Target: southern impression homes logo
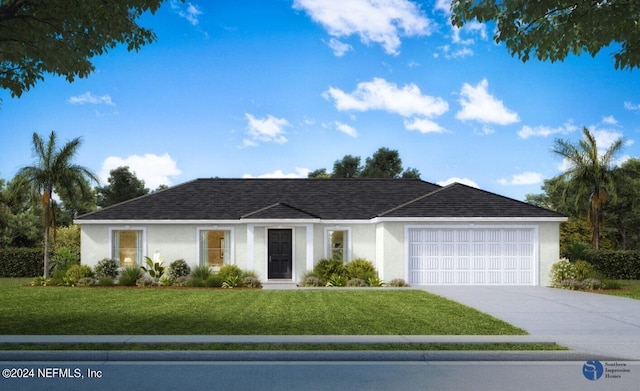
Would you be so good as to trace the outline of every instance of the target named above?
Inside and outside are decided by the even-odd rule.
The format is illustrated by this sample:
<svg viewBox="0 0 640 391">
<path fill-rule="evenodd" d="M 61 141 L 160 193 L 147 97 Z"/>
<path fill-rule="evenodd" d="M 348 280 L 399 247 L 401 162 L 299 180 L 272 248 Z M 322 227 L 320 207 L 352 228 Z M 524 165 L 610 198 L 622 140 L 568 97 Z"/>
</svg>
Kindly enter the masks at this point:
<svg viewBox="0 0 640 391">
<path fill-rule="evenodd" d="M 585 362 L 582 368 L 582 371 L 585 378 L 591 381 L 596 381 L 602 378 L 607 379 L 620 379 L 626 374 L 630 373 L 631 369 L 627 367 L 627 363 L 615 362 L 605 362 L 603 363 L 597 360 L 590 360 Z"/>
</svg>

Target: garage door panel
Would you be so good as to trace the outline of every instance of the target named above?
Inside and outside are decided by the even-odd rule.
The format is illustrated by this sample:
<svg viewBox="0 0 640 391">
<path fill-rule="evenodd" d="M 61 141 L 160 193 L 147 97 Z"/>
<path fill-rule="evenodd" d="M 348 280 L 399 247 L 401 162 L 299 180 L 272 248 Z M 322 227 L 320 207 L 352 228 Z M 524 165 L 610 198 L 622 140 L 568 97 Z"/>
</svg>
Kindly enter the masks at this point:
<svg viewBox="0 0 640 391">
<path fill-rule="evenodd" d="M 507 284 L 511 285 L 520 284 L 532 285 L 535 281 L 534 275 L 536 258 L 535 254 L 536 240 L 535 228 L 480 228 L 408 228 L 409 272 L 410 283 L 419 284 Z"/>
</svg>

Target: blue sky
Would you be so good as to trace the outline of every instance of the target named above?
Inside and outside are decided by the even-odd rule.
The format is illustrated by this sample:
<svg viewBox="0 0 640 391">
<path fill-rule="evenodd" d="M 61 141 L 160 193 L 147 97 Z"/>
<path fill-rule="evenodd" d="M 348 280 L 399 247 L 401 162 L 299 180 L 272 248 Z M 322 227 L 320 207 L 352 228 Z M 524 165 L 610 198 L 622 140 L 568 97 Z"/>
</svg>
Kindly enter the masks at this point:
<svg viewBox="0 0 640 391">
<path fill-rule="evenodd" d="M 456 179 L 522 201 L 527 193 L 538 193 L 543 180 L 560 174 L 562 162 L 549 151 L 555 138 L 580 139 L 582 125 L 594 132 L 602 148 L 621 136 L 626 141 L 621 160 L 638 156 L 637 136 L 640 129 L 640 78 L 637 72 L 614 70 L 611 47 L 596 56 L 572 56 L 560 63 L 521 62 L 492 40 L 494 26 L 473 23 L 456 30 L 448 23 L 448 1 L 370 0 L 331 0 L 193 1 L 167 1 L 155 15 L 145 15 L 140 23 L 155 30 L 158 41 L 137 53 L 118 48 L 95 59 L 96 72 L 73 83 L 50 76 L 16 100 L 1 90 L 0 131 L 0 178 L 11 179 L 19 168 L 32 163 L 31 138 L 34 131 L 46 136 L 54 129 L 62 141 L 80 136 L 84 141 L 76 162 L 90 168 L 106 182 L 110 169 L 126 164 L 152 189 L 161 184 L 173 185 L 201 177 L 306 177 L 307 171 L 331 167 L 346 154 L 368 157 L 381 147 L 399 150 L 404 166 L 417 168 L 425 181 L 443 184 Z"/>
</svg>

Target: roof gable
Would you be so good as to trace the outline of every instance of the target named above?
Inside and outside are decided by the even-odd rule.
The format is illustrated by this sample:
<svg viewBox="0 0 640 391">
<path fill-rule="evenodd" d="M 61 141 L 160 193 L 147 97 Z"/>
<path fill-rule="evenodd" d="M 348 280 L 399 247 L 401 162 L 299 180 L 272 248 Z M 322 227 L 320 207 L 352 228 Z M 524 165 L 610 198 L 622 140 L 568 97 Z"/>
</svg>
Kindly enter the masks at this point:
<svg viewBox="0 0 640 391">
<path fill-rule="evenodd" d="M 320 218 L 313 214 L 283 203 L 277 203 L 244 215 L 240 218 L 246 219 L 250 218 L 259 219 L 315 219 Z"/>
</svg>

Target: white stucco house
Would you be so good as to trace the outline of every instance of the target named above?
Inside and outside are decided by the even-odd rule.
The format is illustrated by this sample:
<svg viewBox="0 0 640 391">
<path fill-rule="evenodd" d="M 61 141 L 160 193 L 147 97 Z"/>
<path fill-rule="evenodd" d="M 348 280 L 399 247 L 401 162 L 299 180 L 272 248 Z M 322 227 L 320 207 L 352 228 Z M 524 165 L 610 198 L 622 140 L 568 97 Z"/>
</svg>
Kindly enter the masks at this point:
<svg viewBox="0 0 640 391">
<path fill-rule="evenodd" d="M 144 256 L 159 252 L 166 264 L 177 259 L 185 259 L 192 267 L 203 263 L 215 268 L 228 263 L 256 272 L 264 282 L 297 282 L 322 258 L 338 258 L 346 262 L 356 258 L 366 258 L 375 264 L 383 280 L 402 278 L 413 285 L 443 284 L 454 285 L 549 285 L 549 267 L 559 259 L 559 224 L 567 218 L 555 212 L 458 183 L 443 187 L 417 179 L 198 179 L 78 217 L 76 221 L 81 227 L 81 262 L 92 266 L 105 257 L 117 259 L 121 265 L 142 264 Z"/>
</svg>

